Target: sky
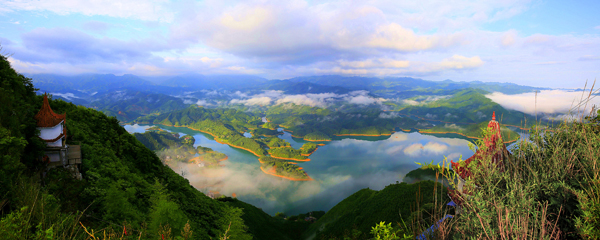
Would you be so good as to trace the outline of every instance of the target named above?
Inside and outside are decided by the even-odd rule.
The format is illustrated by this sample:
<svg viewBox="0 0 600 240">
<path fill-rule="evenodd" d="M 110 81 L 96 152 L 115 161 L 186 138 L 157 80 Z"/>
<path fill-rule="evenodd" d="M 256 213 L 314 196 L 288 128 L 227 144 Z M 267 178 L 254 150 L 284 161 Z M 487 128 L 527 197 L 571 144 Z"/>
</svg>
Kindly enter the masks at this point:
<svg viewBox="0 0 600 240">
<path fill-rule="evenodd" d="M 487 0 L 415 1 L 393 0 L 339 1 L 300 0 L 284 1 L 247 1 L 211 0 L 202 1 L 138 0 L 120 1 L 98 0 L 0 0 L 0 53 L 8 55 L 13 68 L 22 73 L 51 73 L 65 75 L 88 73 L 134 74 L 141 76 L 169 76 L 189 73 L 210 74 L 249 74 L 271 79 L 284 79 L 301 76 L 332 75 L 383 77 L 414 77 L 430 80 L 509 82 L 531 86 L 557 88 L 583 88 L 586 80 L 593 82 L 600 74 L 600 1 Z"/>
</svg>

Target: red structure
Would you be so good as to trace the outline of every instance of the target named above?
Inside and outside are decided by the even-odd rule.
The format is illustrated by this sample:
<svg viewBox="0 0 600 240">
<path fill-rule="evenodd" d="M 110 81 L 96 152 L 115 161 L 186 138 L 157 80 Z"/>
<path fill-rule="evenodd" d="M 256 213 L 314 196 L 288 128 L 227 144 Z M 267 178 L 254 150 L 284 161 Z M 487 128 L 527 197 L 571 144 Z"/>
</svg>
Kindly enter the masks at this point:
<svg viewBox="0 0 600 240">
<path fill-rule="evenodd" d="M 472 173 L 470 169 L 472 167 L 471 162 L 476 159 L 479 160 L 478 164 L 480 167 L 481 161 L 491 156 L 491 162 L 502 171 L 504 170 L 504 161 L 510 157 L 510 154 L 502 141 L 499 123 L 496 121 L 495 112 L 493 112 L 492 120 L 488 124 L 487 129 L 491 130 L 492 134 L 484 138 L 485 148 L 478 149 L 475 154 L 462 163 L 451 161 L 452 169 L 460 176 L 458 189 L 454 190 L 448 189 L 450 198 L 458 205 L 462 205 L 462 202 L 458 196 L 461 194 L 469 194 L 469 192 L 462 189 L 465 182 L 469 177 L 473 177 Z M 500 149 L 496 149 L 497 144 L 501 144 Z"/>
</svg>

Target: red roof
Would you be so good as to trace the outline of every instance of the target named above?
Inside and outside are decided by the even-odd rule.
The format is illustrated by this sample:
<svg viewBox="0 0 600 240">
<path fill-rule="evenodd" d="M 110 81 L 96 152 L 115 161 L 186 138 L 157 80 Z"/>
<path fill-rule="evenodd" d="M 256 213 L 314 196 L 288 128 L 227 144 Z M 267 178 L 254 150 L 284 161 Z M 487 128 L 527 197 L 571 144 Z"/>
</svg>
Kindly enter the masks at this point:
<svg viewBox="0 0 600 240">
<path fill-rule="evenodd" d="M 53 112 L 50 106 L 47 98 L 47 94 L 45 94 L 44 93 L 43 104 L 40 110 L 34 117 L 37 121 L 37 126 L 40 127 L 53 127 L 57 125 L 61 122 L 65 120 L 66 116 L 65 114 L 57 114 Z"/>
</svg>

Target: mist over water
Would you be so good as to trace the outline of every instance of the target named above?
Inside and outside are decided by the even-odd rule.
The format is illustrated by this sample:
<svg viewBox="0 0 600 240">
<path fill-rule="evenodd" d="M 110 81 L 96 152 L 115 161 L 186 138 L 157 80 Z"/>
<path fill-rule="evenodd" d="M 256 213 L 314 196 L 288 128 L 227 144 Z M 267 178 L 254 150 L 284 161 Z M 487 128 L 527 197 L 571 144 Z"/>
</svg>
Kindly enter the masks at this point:
<svg viewBox="0 0 600 240">
<path fill-rule="evenodd" d="M 379 190 L 390 184 L 402 181 L 405 174 L 419 167 L 415 162 L 441 163 L 446 155 L 450 159 L 457 160 L 462 154 L 462 160 L 470 157 L 473 153 L 468 146 L 469 141 L 463 139 L 426 135 L 415 132 L 410 133 L 398 132 L 390 136 L 376 137 L 347 137 L 335 139 L 330 142 L 319 142 L 325 144 L 310 156 L 311 162 L 297 162 L 315 181 L 292 181 L 265 174 L 260 169 L 258 158 L 249 152 L 216 142 L 212 136 L 185 128 L 157 125 L 162 129 L 173 132 L 192 135 L 196 140 L 194 146 L 208 147 L 228 155 L 229 159 L 220 163 L 225 166 L 215 169 L 200 168 L 195 164 L 181 164 L 174 170 L 190 180 L 191 184 L 202 192 L 216 191 L 227 196 L 236 194 L 237 198 L 260 208 L 272 216 L 277 212 L 284 212 L 289 215 L 318 210 L 327 211 L 345 198 L 363 188 Z M 292 144 L 293 148 L 300 148 L 305 141 L 293 137 L 286 132 L 279 136 Z M 151 125 L 125 125 L 128 132 L 144 132 Z"/>
</svg>

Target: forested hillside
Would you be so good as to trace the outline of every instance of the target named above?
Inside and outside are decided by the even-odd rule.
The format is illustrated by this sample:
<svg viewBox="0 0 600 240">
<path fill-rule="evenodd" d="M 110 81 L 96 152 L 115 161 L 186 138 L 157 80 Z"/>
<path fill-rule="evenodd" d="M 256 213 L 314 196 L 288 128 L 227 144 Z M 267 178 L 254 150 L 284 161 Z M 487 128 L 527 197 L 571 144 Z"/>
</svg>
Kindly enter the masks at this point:
<svg viewBox="0 0 600 240">
<path fill-rule="evenodd" d="M 87 234 L 79 225 L 80 221 L 87 229 L 106 230 L 121 234 L 125 226 L 133 234 L 155 239 L 169 231 L 171 236 L 181 236 L 187 222 L 193 232 L 193 239 L 204 239 L 215 238 L 224 233 L 231 223 L 228 233 L 235 239 L 250 239 L 250 235 L 245 232 L 246 228 L 241 217 L 241 210 L 211 199 L 192 187 L 188 181 L 161 163 L 157 156 L 121 127 L 116 118 L 107 116 L 98 111 L 57 100 L 50 100 L 51 108 L 58 113 L 66 113 L 67 143 L 77 143 L 81 145 L 83 162 L 81 170 L 85 179 L 77 181 L 64 169 L 51 169 L 43 179 L 38 178 L 45 167 L 37 158 L 43 154 L 44 145 L 37 137 L 34 115 L 41 107 L 42 97 L 36 96 L 31 80 L 17 74 L 3 56 L 0 60 L 0 97 L 2 116 L 0 120 L 0 151 L 0 201 L 2 208 L 0 235 L 18 239 L 44 236 L 50 239 L 84 238 Z"/>
</svg>

